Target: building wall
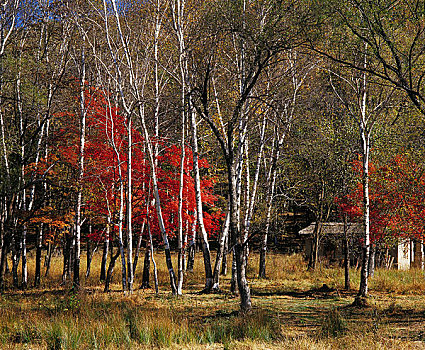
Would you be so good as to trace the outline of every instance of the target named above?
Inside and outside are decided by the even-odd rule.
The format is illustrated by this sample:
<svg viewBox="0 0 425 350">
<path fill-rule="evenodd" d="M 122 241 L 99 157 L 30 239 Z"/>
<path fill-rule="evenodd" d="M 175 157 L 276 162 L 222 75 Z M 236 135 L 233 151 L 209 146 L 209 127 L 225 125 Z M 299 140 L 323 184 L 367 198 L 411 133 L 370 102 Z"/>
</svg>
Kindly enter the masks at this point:
<svg viewBox="0 0 425 350">
<path fill-rule="evenodd" d="M 410 240 L 406 240 L 399 243 L 397 251 L 397 266 L 399 270 L 406 270 L 410 269 L 411 255 L 411 247 Z"/>
</svg>

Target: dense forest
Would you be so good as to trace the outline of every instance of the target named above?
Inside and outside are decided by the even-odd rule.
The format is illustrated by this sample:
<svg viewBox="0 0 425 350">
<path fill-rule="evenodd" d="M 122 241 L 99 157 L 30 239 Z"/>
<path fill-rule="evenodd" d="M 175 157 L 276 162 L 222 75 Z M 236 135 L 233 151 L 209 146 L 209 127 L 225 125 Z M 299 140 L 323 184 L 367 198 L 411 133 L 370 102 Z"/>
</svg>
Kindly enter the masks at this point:
<svg viewBox="0 0 425 350">
<path fill-rule="evenodd" d="M 268 277 L 267 253 L 271 238 L 283 232 L 286 214 L 302 207 L 316 224 L 314 248 L 318 251 L 321 223 L 332 221 L 362 223 L 362 237 L 343 237 L 352 251 L 361 251 L 361 276 L 357 302 L 363 303 L 368 294 L 369 267 L 376 247 L 389 247 L 405 236 L 422 240 L 425 226 L 424 124 L 425 118 L 425 1 L 413 0 L 396 1 L 332 0 L 321 1 L 273 0 L 156 0 L 152 1 L 2 0 L 0 11 L 0 291 L 38 287 L 49 272 L 51 257 L 59 253 L 63 259 L 62 285 L 78 290 L 85 287 L 83 275 L 89 276 L 91 261 L 97 250 L 101 255 L 100 279 L 109 292 L 112 275 L 119 275 L 123 292 L 130 294 L 136 287 L 134 273 L 140 268 L 141 286 L 159 288 L 154 251 L 160 251 L 166 263 L 171 294 L 183 294 L 186 272 L 192 268 L 197 245 L 202 253 L 204 293 L 220 291 L 220 274 L 229 266 L 232 276 L 231 290 L 239 294 L 241 312 L 252 310 L 251 295 L 247 274 L 250 250 L 259 249 L 259 266 L 254 267 L 259 278 Z M 28 252 L 34 253 L 34 276 L 28 276 Z M 86 271 L 81 271 L 82 250 L 87 258 Z"/>
</svg>

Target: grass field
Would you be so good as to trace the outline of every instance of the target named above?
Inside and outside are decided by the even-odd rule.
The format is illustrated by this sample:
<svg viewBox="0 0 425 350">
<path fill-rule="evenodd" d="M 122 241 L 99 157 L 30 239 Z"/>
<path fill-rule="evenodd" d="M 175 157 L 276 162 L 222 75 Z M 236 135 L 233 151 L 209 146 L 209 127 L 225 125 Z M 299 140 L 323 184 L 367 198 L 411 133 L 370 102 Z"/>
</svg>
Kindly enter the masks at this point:
<svg viewBox="0 0 425 350">
<path fill-rule="evenodd" d="M 90 277 L 82 280 L 83 290 L 78 293 L 71 293 L 69 287 L 60 286 L 61 258 L 55 258 L 49 278 L 43 280 L 40 288 L 21 291 L 10 289 L 0 296 L 0 349 L 145 349 L 158 348 L 189 349 L 425 349 L 425 281 L 423 272 L 419 270 L 403 272 L 378 269 L 370 282 L 370 307 L 361 309 L 350 307 L 355 295 L 358 284 L 358 271 L 351 272 L 353 290 L 347 292 L 343 290 L 343 270 L 320 267 L 317 271 L 307 271 L 305 263 L 299 255 L 285 256 L 270 253 L 268 260 L 268 279 L 256 279 L 258 256 L 252 253 L 250 259 L 249 279 L 252 293 L 253 311 L 250 315 L 239 315 L 239 298 L 228 292 L 230 283 L 229 276 L 222 278 L 221 284 L 223 291 L 218 294 L 197 294 L 203 288 L 203 280 L 201 254 L 197 256 L 194 273 L 185 274 L 184 295 L 179 297 L 171 297 L 168 285 L 168 276 L 163 255 L 159 252 L 156 257 L 159 269 L 160 293 L 156 296 L 153 290 L 139 290 L 141 271 L 137 273 L 134 293 L 125 296 L 120 290 L 120 269 L 116 267 L 112 292 L 103 294 L 103 285 L 98 282 L 100 256 L 95 256 Z M 30 257 L 30 283 L 33 275 L 33 262 Z M 325 283 L 329 288 L 321 288 Z"/>
</svg>

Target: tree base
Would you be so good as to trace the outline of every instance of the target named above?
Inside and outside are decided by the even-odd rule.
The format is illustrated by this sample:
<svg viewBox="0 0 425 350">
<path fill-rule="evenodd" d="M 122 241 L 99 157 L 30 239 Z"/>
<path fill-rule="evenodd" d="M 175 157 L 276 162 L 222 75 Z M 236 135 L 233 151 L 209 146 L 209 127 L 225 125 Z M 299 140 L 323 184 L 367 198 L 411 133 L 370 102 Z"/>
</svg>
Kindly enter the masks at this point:
<svg viewBox="0 0 425 350">
<path fill-rule="evenodd" d="M 357 296 L 351 305 L 351 306 L 361 308 L 367 308 L 371 306 L 369 304 L 366 297 Z"/>
<path fill-rule="evenodd" d="M 143 284 L 138 288 L 143 290 L 146 289 L 150 289 L 152 288 L 148 282 L 147 284 Z"/>
</svg>

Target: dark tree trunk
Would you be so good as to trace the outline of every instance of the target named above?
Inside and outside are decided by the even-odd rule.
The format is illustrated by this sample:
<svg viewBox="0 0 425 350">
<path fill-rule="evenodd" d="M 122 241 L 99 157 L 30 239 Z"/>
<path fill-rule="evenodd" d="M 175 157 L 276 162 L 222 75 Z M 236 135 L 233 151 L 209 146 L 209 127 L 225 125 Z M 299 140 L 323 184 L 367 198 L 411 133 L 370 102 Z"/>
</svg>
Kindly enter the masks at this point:
<svg viewBox="0 0 425 350">
<path fill-rule="evenodd" d="M 21 237 L 20 237 L 15 233 L 13 239 L 14 237 L 14 240 L 12 244 L 12 270 L 13 286 L 18 289 L 19 283 L 18 273 L 18 269 L 20 258 L 20 254 L 22 250 L 22 244 Z"/>
<path fill-rule="evenodd" d="M 251 300 L 250 288 L 248 286 L 248 282 L 246 278 L 246 270 L 244 266 L 246 258 L 244 254 L 245 248 L 241 245 L 236 243 L 235 248 L 236 264 L 237 274 L 237 278 L 238 288 L 240 296 L 240 305 L 242 313 L 248 312 L 252 309 Z"/>
<path fill-rule="evenodd" d="M 192 272 L 194 267 L 194 263 L 196 251 L 197 233 L 196 227 L 197 225 L 197 211 L 195 210 L 194 214 L 195 218 L 194 222 L 192 224 L 192 235 L 189 241 L 188 251 L 187 256 L 188 254 L 187 261 L 187 266 L 186 270 L 190 272 Z"/>
<path fill-rule="evenodd" d="M 73 265 L 74 269 L 73 268 L 74 273 L 73 278 L 73 289 L 78 289 L 80 286 L 80 278 L 79 274 L 80 268 L 80 258 L 74 255 L 75 258 L 74 259 Z"/>
<path fill-rule="evenodd" d="M 98 245 L 96 244 L 94 248 L 90 248 L 92 247 L 92 245 L 88 239 L 87 244 L 87 264 L 86 273 L 85 277 L 88 278 L 90 274 L 91 270 L 91 265 L 93 257 L 96 251 L 97 251 Z"/>
<path fill-rule="evenodd" d="M 138 237 L 137 245 L 136 246 L 134 259 L 133 264 L 133 278 L 135 278 L 135 275 L 138 262 L 140 251 L 142 241 L 142 237 L 144 229 L 144 223 L 141 231 Z"/>
<path fill-rule="evenodd" d="M 34 281 L 34 287 L 38 287 L 40 285 L 41 277 L 41 267 L 42 251 L 43 231 L 43 224 L 41 224 L 39 230 L 37 237 L 36 258 L 36 265 Z"/>
<path fill-rule="evenodd" d="M 71 241 L 72 237 L 68 235 L 65 235 L 65 239 L 63 251 L 63 267 L 62 280 L 62 284 L 66 283 L 70 276 L 71 268 L 70 270 L 71 260 Z"/>
<path fill-rule="evenodd" d="M 75 252 L 75 242 L 74 231 L 73 234 L 70 239 L 70 248 L 68 254 L 69 252 L 69 275 L 71 278 L 71 274 L 74 270 Z"/>
<path fill-rule="evenodd" d="M 87 241 L 86 246 L 87 253 L 86 251 L 86 274 L 86 278 L 88 278 L 90 274 L 90 272 L 92 256 L 90 239 L 88 237 Z"/>
<path fill-rule="evenodd" d="M 51 264 L 51 259 L 54 248 L 50 242 L 49 242 L 48 246 L 48 250 L 45 258 L 45 262 L 44 264 L 46 268 L 45 275 L 43 276 L 47 277 L 48 276 Z"/>
<path fill-rule="evenodd" d="M 141 289 L 144 289 L 151 288 L 150 283 L 149 285 L 150 273 L 150 266 L 151 252 L 150 245 L 148 244 L 145 251 L 144 260 L 143 272 L 142 279 Z"/>
<path fill-rule="evenodd" d="M 237 269 L 235 253 L 234 248 L 232 251 L 232 261 L 231 280 L 231 287 L 230 289 L 231 293 L 237 294 Z"/>
<path fill-rule="evenodd" d="M 204 261 L 205 277 L 206 281 L 205 283 L 205 287 L 203 291 L 208 292 L 210 292 L 213 286 L 213 275 L 211 267 L 211 259 L 209 247 L 207 242 L 203 240 L 202 245 L 202 249 Z"/>
<path fill-rule="evenodd" d="M 5 235 L 2 230 L 1 235 L 2 244 L 1 248 L 0 269 L 0 292 L 4 291 L 5 285 L 5 277 L 7 261 L 7 256 L 8 248 L 7 250 L 8 243 L 5 237 Z"/>
<path fill-rule="evenodd" d="M 101 265 L 100 276 L 100 281 L 102 282 L 106 280 L 106 273 L 107 259 L 109 248 L 109 237 L 106 237 L 103 244 L 103 249 Z"/>
<path fill-rule="evenodd" d="M 227 276 L 227 265 L 229 250 L 228 252 L 229 244 L 229 235 L 227 235 L 225 242 L 225 247 L 223 255 L 222 263 L 221 268 L 221 275 Z"/>
<path fill-rule="evenodd" d="M 225 246 L 229 231 L 230 217 L 230 212 L 228 212 L 226 216 L 226 218 L 223 229 L 220 236 L 219 245 L 217 252 L 214 269 L 213 274 L 213 289 L 218 291 L 220 289 L 219 284 L 219 280 L 220 270 L 222 263 L 223 257 L 225 253 Z"/>
<path fill-rule="evenodd" d="M 350 247 L 348 234 L 347 229 L 348 231 L 347 223 L 347 219 L 345 215 L 344 216 L 344 273 L 345 289 L 348 290 L 350 289 L 350 276 L 349 272 L 350 264 Z"/>
<path fill-rule="evenodd" d="M 149 221 L 148 220 L 147 225 L 149 238 L 149 242 L 150 254 L 153 265 L 154 278 L 155 290 L 155 291 L 158 296 L 159 291 L 158 276 L 157 271 L 157 267 L 156 262 L 154 256 L 153 244 L 152 233 L 151 233 Z"/>
<path fill-rule="evenodd" d="M 414 241 L 414 258 L 413 265 L 415 268 L 422 269 L 423 263 L 423 246 L 422 239 L 417 239 L 415 240 Z"/>
<path fill-rule="evenodd" d="M 368 274 L 371 278 L 372 277 L 374 276 L 375 264 L 376 246 L 373 244 L 372 244 L 370 250 L 370 252 L 368 264 Z"/>
<path fill-rule="evenodd" d="M 262 278 L 266 278 L 266 263 L 267 245 L 267 241 L 268 239 L 267 234 L 264 234 L 263 236 L 263 240 L 262 245 L 260 251 L 259 271 L 259 277 Z"/>
<path fill-rule="evenodd" d="M 234 256 L 234 260 L 236 260 L 236 277 L 240 298 L 240 304 L 241 312 L 244 313 L 249 312 L 252 308 L 250 291 L 246 277 L 246 271 L 244 261 L 246 259 L 243 238 L 239 229 L 238 221 L 238 212 L 237 187 L 236 180 L 237 178 L 233 155 L 229 155 L 226 160 L 228 171 L 229 192 L 230 204 L 230 235 L 233 247 Z"/>
<path fill-rule="evenodd" d="M 116 262 L 116 261 L 120 255 L 120 249 L 118 249 L 115 255 L 111 256 L 110 262 L 108 268 L 106 277 L 105 281 L 105 285 L 104 292 L 109 292 L 110 290 L 110 283 L 112 282 L 112 278 L 113 272 Z"/>
<path fill-rule="evenodd" d="M 195 253 L 195 242 L 191 241 L 191 242 L 188 248 L 187 268 L 187 271 L 192 272 L 194 267 Z"/>
<path fill-rule="evenodd" d="M 169 271 L 170 279 L 170 285 L 173 296 L 177 294 L 177 281 L 173 268 L 172 264 L 171 253 L 169 247 L 165 249 L 166 263 L 168 271 Z"/>
<path fill-rule="evenodd" d="M 312 260 L 311 267 L 314 271 L 316 269 L 318 264 L 319 258 L 319 252 L 320 246 L 319 248 L 320 242 L 320 222 L 316 222 L 316 225 L 314 229 L 313 236 L 313 245 Z"/>
</svg>

